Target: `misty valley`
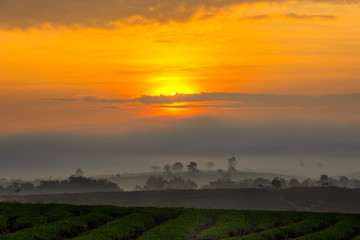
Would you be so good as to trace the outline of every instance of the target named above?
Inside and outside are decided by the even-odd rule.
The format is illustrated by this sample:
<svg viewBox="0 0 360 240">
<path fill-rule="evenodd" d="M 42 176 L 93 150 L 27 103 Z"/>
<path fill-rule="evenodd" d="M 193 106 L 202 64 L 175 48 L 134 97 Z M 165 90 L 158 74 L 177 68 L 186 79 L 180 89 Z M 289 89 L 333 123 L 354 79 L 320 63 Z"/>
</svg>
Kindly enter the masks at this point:
<svg viewBox="0 0 360 240">
<path fill-rule="evenodd" d="M 0 0 L 0 240 L 360 240 L 360 0 L 67 0 Z"/>
</svg>

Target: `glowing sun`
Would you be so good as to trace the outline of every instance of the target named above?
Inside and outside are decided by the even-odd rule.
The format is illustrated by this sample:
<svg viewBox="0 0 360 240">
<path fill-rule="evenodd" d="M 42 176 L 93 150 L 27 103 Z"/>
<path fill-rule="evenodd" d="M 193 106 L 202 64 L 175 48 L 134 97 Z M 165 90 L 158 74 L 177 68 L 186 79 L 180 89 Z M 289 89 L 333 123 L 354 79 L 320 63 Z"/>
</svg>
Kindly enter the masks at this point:
<svg viewBox="0 0 360 240">
<path fill-rule="evenodd" d="M 191 80 L 181 76 L 166 76 L 161 77 L 152 78 L 150 83 L 153 83 L 154 88 L 150 89 L 149 93 L 152 95 L 162 95 L 175 96 L 180 93 L 183 94 L 191 94 L 197 92 L 197 87 L 193 84 Z"/>
</svg>

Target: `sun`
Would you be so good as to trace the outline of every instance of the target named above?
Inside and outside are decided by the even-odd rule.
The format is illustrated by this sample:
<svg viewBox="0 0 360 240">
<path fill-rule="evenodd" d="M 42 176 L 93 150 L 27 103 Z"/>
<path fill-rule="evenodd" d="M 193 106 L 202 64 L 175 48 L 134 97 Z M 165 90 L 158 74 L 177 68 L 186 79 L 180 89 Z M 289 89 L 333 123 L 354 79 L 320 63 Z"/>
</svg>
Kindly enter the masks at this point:
<svg viewBox="0 0 360 240">
<path fill-rule="evenodd" d="M 162 95 L 175 96 L 178 94 L 191 94 L 196 92 L 197 87 L 193 84 L 191 80 L 186 78 L 187 77 L 179 76 L 163 76 L 161 77 L 157 77 L 150 80 L 154 87 L 149 91 L 151 95 Z"/>
</svg>

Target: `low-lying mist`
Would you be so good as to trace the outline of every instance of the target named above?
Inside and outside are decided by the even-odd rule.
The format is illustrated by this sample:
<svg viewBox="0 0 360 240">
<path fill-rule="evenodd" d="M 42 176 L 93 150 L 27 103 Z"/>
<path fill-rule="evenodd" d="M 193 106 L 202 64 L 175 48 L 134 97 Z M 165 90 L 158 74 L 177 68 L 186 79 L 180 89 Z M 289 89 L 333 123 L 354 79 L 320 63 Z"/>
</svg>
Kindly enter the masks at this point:
<svg viewBox="0 0 360 240">
<path fill-rule="evenodd" d="M 266 171 L 304 176 L 317 176 L 322 173 L 337 175 L 353 172 L 360 168 L 358 158 L 360 154 L 360 127 L 356 125 L 339 126 L 334 124 L 330 125 L 302 124 L 276 124 L 272 123 L 259 125 L 232 121 L 224 121 L 203 117 L 167 122 L 163 126 L 130 131 L 123 133 L 99 134 L 83 134 L 72 132 L 45 132 L 11 135 L 4 135 L 0 137 L 0 146 L 1 176 L 9 178 L 33 178 L 53 176 L 60 177 L 69 175 L 75 168 L 80 167 L 85 170 L 88 175 L 113 174 L 123 172 L 137 172 L 150 171 L 151 166 L 169 164 L 179 161 L 186 163 L 196 161 L 200 168 L 206 168 L 206 163 L 212 160 L 217 168 L 227 168 L 227 157 L 234 156 L 238 159 L 237 169 L 251 171 Z"/>
</svg>

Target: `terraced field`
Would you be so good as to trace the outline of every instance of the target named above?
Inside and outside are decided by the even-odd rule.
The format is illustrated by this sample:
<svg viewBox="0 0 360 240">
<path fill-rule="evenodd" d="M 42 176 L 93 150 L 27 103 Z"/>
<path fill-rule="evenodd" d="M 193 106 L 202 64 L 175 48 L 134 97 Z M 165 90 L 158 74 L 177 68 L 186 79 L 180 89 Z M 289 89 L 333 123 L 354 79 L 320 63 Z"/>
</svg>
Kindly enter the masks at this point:
<svg viewBox="0 0 360 240">
<path fill-rule="evenodd" d="M 36 204 L 0 203 L 0 240 L 55 240 L 59 239 L 94 240 L 128 240 L 132 239 L 147 240 L 259 240 L 280 240 L 285 239 L 308 240 L 355 240 L 360 239 L 360 215 L 325 213 L 288 212 L 254 211 L 194 209 L 176 208 L 151 208 L 103 206 L 79 206 L 60 204 Z"/>
</svg>

